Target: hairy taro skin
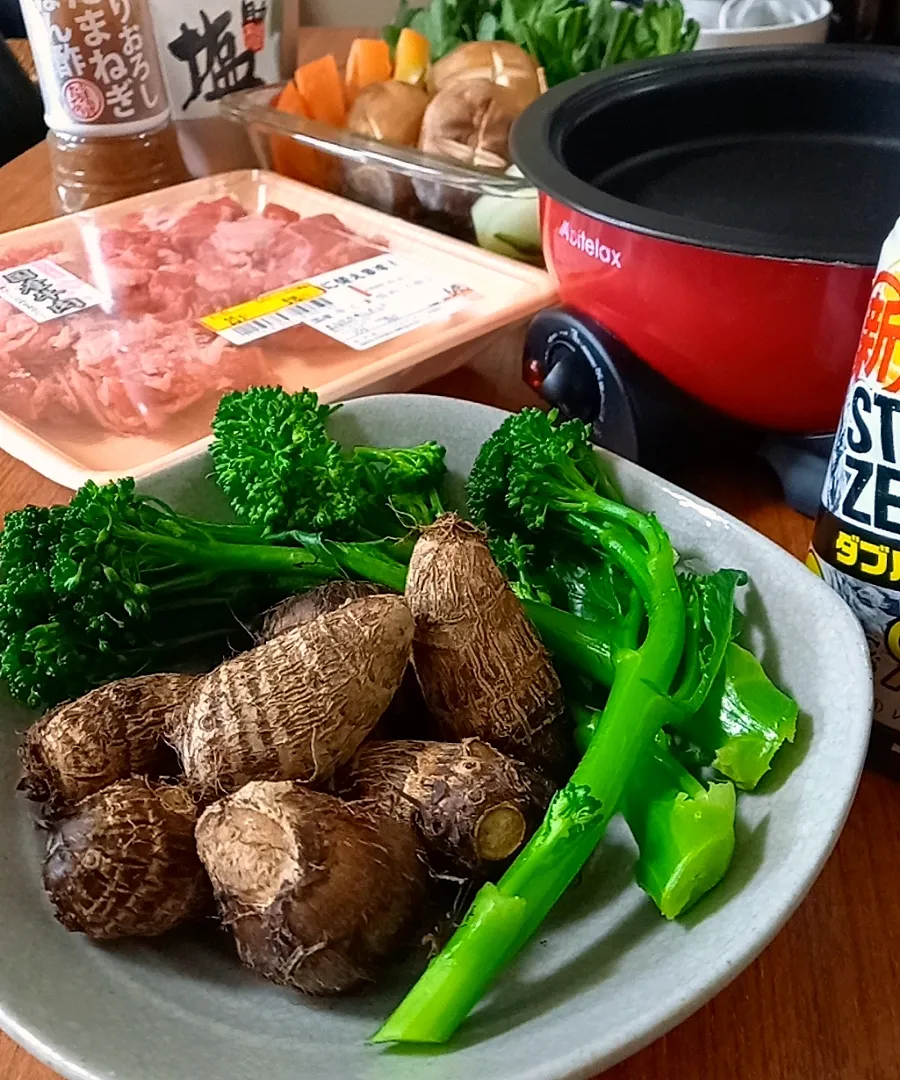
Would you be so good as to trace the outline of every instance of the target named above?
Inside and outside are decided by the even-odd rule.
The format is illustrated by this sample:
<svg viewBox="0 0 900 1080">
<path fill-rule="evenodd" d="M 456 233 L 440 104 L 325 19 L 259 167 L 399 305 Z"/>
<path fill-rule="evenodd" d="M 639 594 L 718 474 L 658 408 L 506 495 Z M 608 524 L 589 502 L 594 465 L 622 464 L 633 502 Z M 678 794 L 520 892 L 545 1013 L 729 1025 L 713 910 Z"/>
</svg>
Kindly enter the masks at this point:
<svg viewBox="0 0 900 1080">
<path fill-rule="evenodd" d="M 336 580 L 283 600 L 264 614 L 258 636 L 260 642 L 269 641 L 283 633 L 308 623 L 322 615 L 336 610 L 350 601 L 386 594 L 386 589 L 374 583 L 364 581 Z"/>
<path fill-rule="evenodd" d="M 410 654 L 414 627 L 408 607 L 401 596 L 383 595 L 354 600 L 224 663 L 199 680 L 174 723 L 170 738 L 177 749 L 188 784 L 204 802 L 231 792 L 253 779 L 323 781 L 347 760 L 380 719 L 400 685 Z"/>
<path fill-rule="evenodd" d="M 280 634 L 309 622 L 323 614 L 336 610 L 349 601 L 374 596 L 389 595 L 383 587 L 375 583 L 366 581 L 337 580 L 314 588 L 302 594 L 285 599 L 264 614 L 258 635 L 258 641 L 271 640 Z M 406 668 L 399 687 L 371 736 L 385 739 L 394 738 L 426 738 L 434 733 L 434 721 L 429 714 L 411 661 Z"/>
<path fill-rule="evenodd" d="M 492 865 L 507 860 L 539 825 L 555 787 L 539 774 L 478 739 L 470 739 L 458 744 L 409 740 L 365 742 L 335 779 L 339 792 L 346 797 L 369 800 L 387 815 L 415 825 L 431 857 L 461 873 L 488 873 Z"/>
<path fill-rule="evenodd" d="M 197 813 L 193 799 L 182 786 L 153 783 L 143 778 L 130 778 L 115 783 L 81 801 L 70 815 L 51 824 L 43 870 L 43 882 L 58 919 L 69 931 L 80 932 L 96 940 L 158 936 L 209 911 L 212 898 L 208 878 L 197 856 L 194 835 Z"/>
<path fill-rule="evenodd" d="M 151 674 L 115 681 L 49 711 L 29 728 L 19 751 L 25 774 L 19 786 L 33 800 L 46 802 L 51 813 L 65 812 L 84 798 L 118 780 L 137 775 L 172 776 L 178 772 L 178 763 L 164 736 L 166 721 L 180 705 L 196 682 L 196 676 L 181 674 Z"/>
<path fill-rule="evenodd" d="M 346 803 L 297 783 L 256 781 L 207 808 L 197 824 L 196 837 L 199 855 L 211 878 L 223 923 L 231 928 L 241 962 L 272 981 L 311 995 L 329 995 L 352 990 L 373 979 L 381 965 L 408 941 L 420 918 L 426 895 L 427 871 L 414 829 L 362 803 Z"/>
<path fill-rule="evenodd" d="M 443 739 L 479 738 L 512 757 L 552 776 L 565 767 L 568 749 L 561 722 L 564 706 L 560 683 L 547 654 L 510 587 L 492 557 L 481 531 L 450 513 L 422 532 L 411 557 L 405 595 L 416 624 L 414 661 L 426 704 L 436 719 Z"/>
</svg>

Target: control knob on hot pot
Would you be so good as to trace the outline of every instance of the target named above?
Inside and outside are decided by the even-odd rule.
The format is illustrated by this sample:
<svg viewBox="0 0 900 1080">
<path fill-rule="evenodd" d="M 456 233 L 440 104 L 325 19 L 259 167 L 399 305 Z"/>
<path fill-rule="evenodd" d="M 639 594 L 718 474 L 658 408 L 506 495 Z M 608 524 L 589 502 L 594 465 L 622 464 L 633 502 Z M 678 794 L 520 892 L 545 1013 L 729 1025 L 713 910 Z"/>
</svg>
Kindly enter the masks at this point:
<svg viewBox="0 0 900 1080">
<path fill-rule="evenodd" d="M 530 327 L 525 346 L 525 381 L 566 417 L 574 417 L 591 424 L 594 441 L 620 455 L 654 468 L 689 449 L 721 422 L 707 408 L 679 390 L 636 357 L 622 342 L 587 316 L 566 308 L 550 309 L 537 316 Z"/>
</svg>

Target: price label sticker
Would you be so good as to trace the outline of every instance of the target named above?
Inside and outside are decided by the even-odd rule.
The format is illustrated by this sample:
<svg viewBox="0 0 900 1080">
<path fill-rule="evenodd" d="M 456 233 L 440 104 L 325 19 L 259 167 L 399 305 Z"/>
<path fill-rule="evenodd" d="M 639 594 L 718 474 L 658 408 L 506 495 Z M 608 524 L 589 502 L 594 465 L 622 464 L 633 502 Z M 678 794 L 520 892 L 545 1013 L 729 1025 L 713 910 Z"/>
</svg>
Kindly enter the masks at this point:
<svg viewBox="0 0 900 1080">
<path fill-rule="evenodd" d="M 384 254 L 313 277 L 307 281 L 202 318 L 202 324 L 235 344 L 244 344 L 293 326 L 307 325 L 356 351 L 364 351 L 431 323 L 442 321 L 476 299 L 478 294 L 467 286 L 442 280 L 415 260 L 391 254 Z"/>
</svg>

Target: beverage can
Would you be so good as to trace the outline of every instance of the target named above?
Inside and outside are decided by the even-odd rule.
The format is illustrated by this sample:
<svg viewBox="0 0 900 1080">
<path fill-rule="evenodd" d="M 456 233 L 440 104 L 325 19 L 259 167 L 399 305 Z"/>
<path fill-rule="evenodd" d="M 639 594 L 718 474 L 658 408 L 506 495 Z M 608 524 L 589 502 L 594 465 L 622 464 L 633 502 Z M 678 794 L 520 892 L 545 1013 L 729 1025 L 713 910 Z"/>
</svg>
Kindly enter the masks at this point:
<svg viewBox="0 0 900 1080">
<path fill-rule="evenodd" d="M 900 752 L 900 346 L 900 220 L 883 244 L 839 425 L 828 466 L 808 563 L 847 602 L 862 624 L 869 645 L 875 685 L 875 722 L 898 736 L 887 741 Z"/>
</svg>

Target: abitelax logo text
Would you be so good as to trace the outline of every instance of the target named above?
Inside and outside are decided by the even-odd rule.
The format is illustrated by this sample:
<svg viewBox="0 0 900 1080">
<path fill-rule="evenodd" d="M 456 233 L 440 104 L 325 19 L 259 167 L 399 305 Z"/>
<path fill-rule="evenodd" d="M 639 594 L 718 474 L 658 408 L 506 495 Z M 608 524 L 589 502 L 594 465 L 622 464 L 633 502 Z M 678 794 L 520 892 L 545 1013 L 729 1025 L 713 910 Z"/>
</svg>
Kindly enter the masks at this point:
<svg viewBox="0 0 900 1080">
<path fill-rule="evenodd" d="M 564 220 L 559 227 L 558 235 L 573 247 L 604 264 L 616 268 L 622 268 L 622 253 L 618 250 L 602 243 L 594 237 L 588 236 L 584 229 L 577 229 L 573 227 L 569 220 Z"/>
</svg>

